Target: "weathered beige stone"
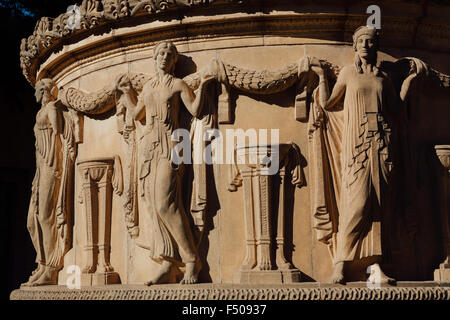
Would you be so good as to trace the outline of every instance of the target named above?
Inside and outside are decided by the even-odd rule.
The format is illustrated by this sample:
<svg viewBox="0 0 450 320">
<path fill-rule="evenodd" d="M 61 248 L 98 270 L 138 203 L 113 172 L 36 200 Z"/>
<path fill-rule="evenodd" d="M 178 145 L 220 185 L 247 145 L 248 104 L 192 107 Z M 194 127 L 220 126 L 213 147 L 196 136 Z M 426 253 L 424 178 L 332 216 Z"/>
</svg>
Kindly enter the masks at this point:
<svg viewBox="0 0 450 320">
<path fill-rule="evenodd" d="M 81 285 L 103 285 L 107 284 L 120 283 L 119 273 L 115 272 L 111 264 L 111 225 L 112 221 L 111 217 L 112 207 L 112 189 L 114 188 L 119 195 L 122 195 L 123 191 L 122 169 L 120 164 L 120 160 L 116 155 L 116 158 L 97 158 L 78 160 L 77 165 L 83 178 L 82 190 L 83 188 L 82 202 L 84 206 L 85 230 L 85 234 L 84 259 L 85 263 L 82 267 Z"/>
<path fill-rule="evenodd" d="M 87 218 L 86 199 L 78 201 L 83 192 L 83 175 L 75 170 L 77 160 L 113 157 L 120 160 L 120 173 L 123 179 L 123 194 L 113 193 L 105 205 L 110 207 L 110 238 L 104 239 L 110 246 L 109 263 L 115 270 L 84 272 L 82 286 L 118 283 L 141 284 L 210 282 L 214 283 L 287 284 L 301 281 L 336 282 L 368 281 L 383 286 L 392 279 L 429 279 L 436 268 L 435 281 L 448 281 L 448 260 L 438 268 L 447 239 L 438 243 L 424 234 L 447 234 L 438 227 L 447 225 L 448 204 L 441 205 L 439 218 L 430 215 L 411 218 L 409 204 L 415 213 L 432 209 L 434 204 L 413 202 L 421 187 L 413 177 L 424 175 L 429 179 L 424 185 L 436 187 L 431 177 L 438 168 L 435 163 L 427 167 L 414 156 L 427 146 L 449 143 L 448 123 L 449 57 L 448 29 L 444 28 L 446 13 L 433 9 L 434 21 L 414 19 L 423 16 L 422 5 L 399 0 L 400 8 L 384 2 L 381 39 L 367 28 L 355 30 L 366 22 L 365 5 L 355 4 L 350 6 L 294 3 L 290 5 L 268 1 L 264 7 L 252 8 L 247 5 L 218 1 L 202 7 L 193 6 L 191 14 L 182 17 L 176 11 L 188 1 L 153 1 L 144 8 L 144 1 L 135 1 L 120 12 L 107 6 L 102 9 L 91 7 L 93 1 L 82 1 L 84 35 L 76 41 L 66 38 L 72 32 L 65 27 L 63 14 L 52 25 L 43 19 L 33 35 L 21 44 L 21 66 L 27 79 L 35 86 L 42 108 L 37 120 L 37 178 L 33 184 L 33 196 L 30 207 L 30 233 L 37 251 L 39 268 L 30 278 L 29 285 L 65 284 L 69 265 L 84 266 L 95 254 L 86 255 Z M 283 166 L 272 176 L 261 175 L 259 164 L 186 164 L 183 170 L 171 162 L 174 145 L 169 136 L 178 128 L 187 129 L 189 144 L 206 147 L 208 143 L 195 141 L 208 129 L 219 129 L 223 135 L 223 147 L 229 143 L 226 129 L 263 130 L 279 129 L 279 141 L 260 143 L 255 146 L 282 145 L 296 146 L 298 164 L 304 171 L 298 188 L 292 185 L 290 169 Z M 405 206 L 393 221 L 387 223 L 372 218 L 373 210 L 365 210 L 348 199 L 352 197 L 363 207 L 372 201 L 383 204 L 389 200 L 386 184 L 405 189 Z M 60 247 L 54 265 L 38 257 L 52 255 L 54 248 L 38 252 L 50 231 L 37 236 L 33 229 L 36 224 L 61 235 L 65 245 Z M 402 164 L 411 174 L 403 179 L 388 177 L 393 153 L 384 152 L 391 147 L 402 152 Z M 65 196 L 72 206 L 63 212 L 67 222 L 61 226 L 54 213 Z M 166 15 L 162 20 L 157 12 L 152 20 L 141 24 L 135 15 L 146 15 L 152 6 Z M 118 22 L 110 32 L 91 34 L 86 30 L 112 21 Z M 39 154 L 42 143 L 54 154 L 53 164 Z M 61 122 L 56 128 L 49 117 L 39 118 L 45 112 L 58 114 Z M 389 242 L 380 241 L 383 226 L 392 226 Z M 55 165 L 66 177 L 60 181 L 51 175 Z M 38 220 L 41 210 L 52 217 L 47 224 Z M 370 237 L 371 246 L 363 253 L 358 246 Z M 387 107 L 399 109 L 397 119 L 391 120 Z M 391 130 L 402 137 L 391 143 L 387 137 Z M 54 268 L 41 281 L 38 275 L 48 267 Z M 345 221 L 358 225 L 345 232 Z M 385 243 L 392 255 L 390 263 L 385 253 Z M 99 226 L 109 225 L 106 218 L 98 220 Z M 47 192 L 55 182 L 59 191 Z M 62 26 L 62 34 L 55 35 L 56 26 Z M 344 112 L 332 112 L 332 107 L 344 108 Z M 442 25 L 441 36 L 432 31 Z M 245 150 L 231 143 L 233 151 Z M 416 243 L 417 239 L 425 239 L 423 246 Z M 92 248 L 103 244 L 90 241 Z M 427 244 L 432 249 L 419 252 Z M 36 191 L 42 199 L 36 204 Z M 371 225 L 372 233 L 362 227 Z M 431 100 L 435 109 L 428 110 Z M 59 43 L 63 50 L 54 50 Z"/>
</svg>

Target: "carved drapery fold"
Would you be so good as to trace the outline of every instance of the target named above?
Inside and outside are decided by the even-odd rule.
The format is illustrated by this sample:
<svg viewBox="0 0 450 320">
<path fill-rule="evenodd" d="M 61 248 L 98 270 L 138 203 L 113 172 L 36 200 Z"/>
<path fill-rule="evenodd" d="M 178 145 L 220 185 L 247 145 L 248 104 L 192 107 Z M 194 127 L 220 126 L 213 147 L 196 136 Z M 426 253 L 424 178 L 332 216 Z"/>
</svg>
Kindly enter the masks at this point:
<svg viewBox="0 0 450 320">
<path fill-rule="evenodd" d="M 296 112 L 296 118 L 301 121 L 308 115 L 312 92 L 318 84 L 318 79 L 305 62 L 314 58 L 305 57 L 297 63 L 293 63 L 279 70 L 273 71 L 264 70 L 260 71 L 249 70 L 220 61 L 214 60 L 202 70 L 188 76 L 183 79 L 193 90 L 197 88 L 203 75 L 207 74 L 215 77 L 222 88 L 218 101 L 218 115 L 222 109 L 226 115 L 224 123 L 229 123 L 230 101 L 229 93 L 231 88 L 254 94 L 272 94 L 283 91 L 297 83 L 297 90 L 298 94 L 295 100 L 296 107 L 302 108 L 302 117 L 298 117 Z M 311 169 L 315 170 L 311 176 L 315 177 L 315 184 L 311 187 L 314 223 L 318 240 L 330 245 L 332 257 L 335 246 L 333 236 L 337 231 L 337 213 L 337 205 L 332 194 L 336 194 L 336 175 L 330 174 L 335 169 L 323 163 L 330 161 L 324 148 L 336 148 L 331 143 L 324 140 L 325 132 L 317 124 L 318 119 L 311 116 L 310 129 L 311 153 L 310 157 L 315 164 Z M 116 88 L 108 87 L 96 93 L 87 94 L 79 90 L 70 88 L 64 91 L 61 100 L 70 107 L 78 111 L 90 114 L 98 114 L 107 111 L 114 106 L 117 96 Z M 443 87 L 448 87 L 449 77 L 430 68 L 424 63 L 414 58 L 403 58 L 394 63 L 386 63 L 383 70 L 390 74 L 397 75 L 392 79 L 400 83 L 396 86 L 401 86 L 401 81 L 411 73 L 421 69 L 421 76 L 428 80 L 436 82 Z M 335 83 L 341 68 L 324 60 L 320 60 L 329 83 Z M 151 76 L 141 73 L 128 74 L 132 86 L 138 94 Z M 196 181 L 195 187 L 199 190 L 204 190 L 205 168 L 196 176 L 202 176 L 203 181 Z M 243 181 L 236 176 L 230 178 L 234 181 L 229 189 L 235 189 Z M 202 210 L 207 201 L 199 197 Z M 202 120 L 194 119 L 194 123 Z M 196 205 L 194 197 L 192 203 Z M 222 122 L 219 116 L 218 122 Z"/>
<path fill-rule="evenodd" d="M 315 112 L 310 112 L 308 127 L 309 158 L 311 206 L 313 221 L 313 226 L 316 231 L 316 239 L 328 245 L 331 257 L 335 257 L 336 243 L 336 236 L 338 231 L 339 211 L 343 170 L 344 165 L 341 160 L 344 119 L 344 115 L 338 106 L 335 110 L 326 112 L 322 118 Z M 409 57 L 400 59 L 394 62 L 381 62 L 380 68 L 392 81 L 394 85 L 399 91 L 408 76 L 415 73 L 423 80 L 436 83 L 445 87 L 445 82 L 448 76 L 441 74 L 440 76 L 421 60 Z M 314 110 L 319 109 L 319 88 L 313 93 Z M 390 106 L 400 109 L 400 105 Z M 401 103 L 399 98 L 397 103 Z M 405 135 L 406 131 L 401 133 Z"/>
</svg>

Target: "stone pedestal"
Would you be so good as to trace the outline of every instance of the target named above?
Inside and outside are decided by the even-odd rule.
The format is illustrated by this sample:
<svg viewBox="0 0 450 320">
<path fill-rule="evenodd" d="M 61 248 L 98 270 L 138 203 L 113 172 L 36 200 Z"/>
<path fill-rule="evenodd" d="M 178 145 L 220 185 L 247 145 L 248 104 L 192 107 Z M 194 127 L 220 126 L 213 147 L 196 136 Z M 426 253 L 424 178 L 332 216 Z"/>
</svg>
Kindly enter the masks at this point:
<svg viewBox="0 0 450 320">
<path fill-rule="evenodd" d="M 243 182 L 245 205 L 244 216 L 246 235 L 246 256 L 239 270 L 234 273 L 233 282 L 238 283 L 288 283 L 299 282 L 301 272 L 286 260 L 284 249 L 285 235 L 285 182 L 287 159 L 292 143 L 275 145 L 259 145 L 244 147 L 238 147 L 236 150 L 238 170 Z M 274 216 L 272 203 L 273 195 L 273 178 L 277 175 L 280 179 L 279 203 L 276 234 L 274 239 L 272 230 Z"/>
<path fill-rule="evenodd" d="M 120 277 L 114 270 L 110 263 L 111 219 L 112 191 L 111 179 L 113 171 L 114 162 L 114 158 L 98 158 L 77 161 L 77 164 L 82 176 L 83 182 L 83 200 L 85 212 L 86 226 L 86 242 L 85 249 L 86 263 L 82 269 L 81 282 L 81 286 L 88 286 L 120 283 Z"/>
<path fill-rule="evenodd" d="M 450 175 L 450 145 L 439 145 L 435 147 L 437 156 L 444 168 L 441 178 L 442 193 L 441 194 L 441 218 L 442 234 L 443 248 L 445 249 L 446 255 L 444 262 L 440 264 L 439 269 L 436 269 L 434 273 L 434 280 L 441 282 L 450 282 L 450 222 L 449 203 L 448 199 L 449 197 Z"/>
<path fill-rule="evenodd" d="M 235 283 L 260 284 L 287 283 L 285 284 L 300 282 L 301 280 L 301 273 L 298 269 L 291 267 L 293 269 L 287 270 L 278 269 L 276 270 L 240 270 L 235 273 L 233 279 L 234 284 Z"/>
<path fill-rule="evenodd" d="M 81 276 L 81 286 L 97 286 L 109 284 L 119 284 L 121 283 L 120 278 L 118 273 L 113 271 L 114 272 L 104 272 L 86 273 L 82 273 Z"/>
</svg>

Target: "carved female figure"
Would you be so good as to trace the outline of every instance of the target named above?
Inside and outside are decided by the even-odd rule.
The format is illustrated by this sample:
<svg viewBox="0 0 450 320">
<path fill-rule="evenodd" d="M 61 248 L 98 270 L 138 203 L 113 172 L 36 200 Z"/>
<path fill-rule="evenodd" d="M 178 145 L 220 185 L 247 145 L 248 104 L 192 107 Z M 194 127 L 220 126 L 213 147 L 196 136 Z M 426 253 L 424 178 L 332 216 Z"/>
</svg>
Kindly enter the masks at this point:
<svg viewBox="0 0 450 320">
<path fill-rule="evenodd" d="M 400 109 L 402 102 L 405 98 L 410 82 L 417 74 L 411 74 L 403 83 L 400 94 L 395 91 L 393 83 L 388 74 L 381 70 L 377 64 L 378 34 L 376 30 L 364 26 L 357 29 L 353 36 L 353 46 L 355 53 L 355 63 L 344 67 L 341 71 L 331 94 L 328 93 L 328 83 L 319 61 L 312 61 L 312 70 L 319 75 L 319 88 L 316 94 L 316 103 L 321 106 L 317 109 L 319 118 L 323 116 L 322 109 L 331 111 L 326 113 L 331 117 L 339 102 L 343 101 L 342 117 L 335 124 L 334 129 L 336 134 L 334 143 L 336 152 L 327 156 L 334 161 L 333 183 L 336 191 L 336 200 L 339 216 L 334 223 L 338 229 L 333 250 L 335 267 L 331 282 L 336 283 L 344 282 L 344 262 L 364 259 L 372 266 L 369 281 L 379 283 L 386 283 L 394 280 L 385 275 L 381 269 L 382 247 L 381 239 L 383 222 L 387 211 L 385 202 L 392 166 L 391 139 L 391 129 L 395 125 L 393 121 L 396 109 Z"/>
<path fill-rule="evenodd" d="M 70 196 L 73 162 L 75 156 L 74 141 L 74 124 L 68 111 L 64 112 L 61 105 L 56 101 L 57 93 L 57 88 L 52 79 L 43 79 L 37 82 L 35 94 L 37 102 L 42 104 L 37 114 L 34 130 L 36 141 L 36 173 L 32 185 L 32 194 L 29 208 L 27 226 L 37 254 L 36 261 L 38 266 L 24 285 L 35 286 L 41 285 L 56 284 L 58 271 L 62 267 L 64 255 L 69 248 L 70 232 L 68 224 L 70 203 L 65 199 Z"/>
<path fill-rule="evenodd" d="M 148 285 L 164 282 L 164 278 L 170 271 L 171 267 L 174 263 L 180 266 L 185 265 L 186 271 L 181 283 L 189 284 L 197 282 L 199 267 L 198 254 L 195 247 L 192 233 L 187 223 L 181 196 L 182 165 L 176 165 L 173 160 L 173 149 L 175 145 L 171 138 L 172 133 L 179 128 L 180 109 L 183 104 L 194 118 L 199 114 L 202 103 L 203 90 L 205 83 L 214 78 L 202 79 L 196 96 L 183 80 L 175 77 L 173 73 L 178 56 L 177 48 L 170 42 L 162 42 L 154 48 L 154 59 L 157 72 L 144 86 L 137 100 L 131 91 L 131 86 L 129 81 L 123 78 L 118 80 L 118 90 L 123 92 L 118 104 L 118 110 L 126 108 L 127 115 L 131 115 L 134 120 L 144 122 L 142 133 L 137 139 L 138 143 L 140 194 L 143 198 L 144 210 L 140 210 L 150 216 L 150 234 L 152 238 L 147 247 L 150 251 L 152 259 L 161 264 L 159 271 L 156 276 L 148 281 Z M 182 261 L 177 259 L 176 248 Z"/>
</svg>

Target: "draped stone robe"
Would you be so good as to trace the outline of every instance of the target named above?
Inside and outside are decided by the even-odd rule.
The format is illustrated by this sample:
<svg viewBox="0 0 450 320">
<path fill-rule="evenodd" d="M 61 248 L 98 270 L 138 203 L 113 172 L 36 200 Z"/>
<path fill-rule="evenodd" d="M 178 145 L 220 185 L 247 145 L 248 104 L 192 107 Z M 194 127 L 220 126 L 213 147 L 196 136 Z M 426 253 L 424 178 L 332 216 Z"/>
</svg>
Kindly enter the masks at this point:
<svg viewBox="0 0 450 320">
<path fill-rule="evenodd" d="M 384 201 L 392 165 L 389 151 L 391 130 L 389 114 L 400 100 L 396 96 L 392 82 L 387 75 L 376 68 L 372 72 L 359 73 L 354 65 L 343 67 L 336 82 L 345 85 L 342 110 L 332 108 L 326 114 L 325 124 L 317 130 L 313 128 L 314 114 L 310 120 L 310 157 L 314 163 L 312 171 L 315 176 L 315 191 L 312 199 L 315 210 L 315 227 L 318 231 L 319 240 L 330 245 L 330 251 L 335 263 L 382 255 L 382 227 L 385 213 Z M 315 104 L 318 105 L 319 90 L 315 94 Z M 342 103 L 342 99 L 336 103 Z"/>
</svg>

